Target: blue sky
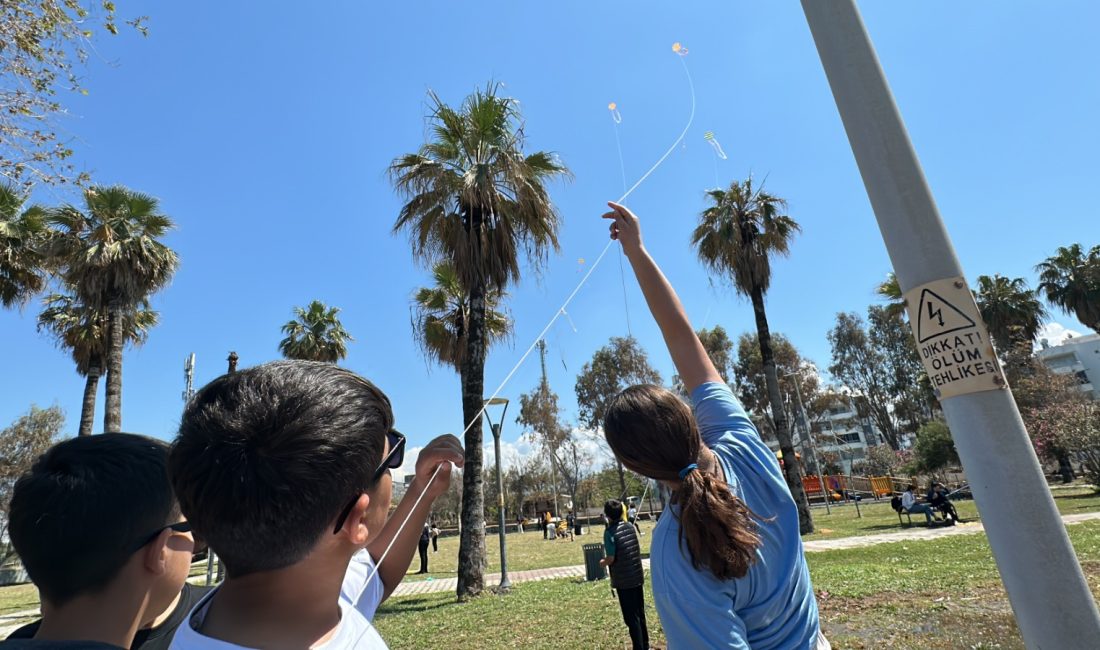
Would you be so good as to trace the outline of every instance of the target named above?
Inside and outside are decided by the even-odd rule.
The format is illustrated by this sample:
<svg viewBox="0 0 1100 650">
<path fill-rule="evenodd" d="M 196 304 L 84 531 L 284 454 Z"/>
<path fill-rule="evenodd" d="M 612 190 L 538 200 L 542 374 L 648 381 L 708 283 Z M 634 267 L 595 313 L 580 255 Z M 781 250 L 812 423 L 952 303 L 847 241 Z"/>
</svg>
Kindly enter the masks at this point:
<svg viewBox="0 0 1100 650">
<path fill-rule="evenodd" d="M 150 36 L 102 39 L 85 75 L 89 97 L 66 97 L 72 115 L 63 124 L 78 140 L 79 158 L 101 184 L 119 183 L 153 194 L 179 226 L 166 240 L 182 257 L 173 285 L 152 300 L 163 320 L 145 347 L 127 352 L 124 369 L 124 429 L 172 437 L 182 404 L 184 358 L 196 352 L 198 386 L 222 372 L 230 349 L 248 366 L 272 359 L 291 308 L 317 298 L 338 307 L 354 340 L 346 364 L 378 383 L 393 398 L 399 426 L 418 447 L 436 434 L 463 430 L 457 376 L 449 369 L 427 366 L 414 345 L 409 326 L 409 294 L 430 279 L 411 259 L 406 239 L 389 233 L 401 203 L 384 176 L 388 162 L 422 143 L 428 88 L 454 104 L 487 80 L 501 81 L 523 107 L 530 147 L 557 151 L 576 178 L 551 190 L 563 217 L 562 252 L 511 290 L 508 305 L 516 321 L 514 341 L 493 349 L 486 367 L 487 393 L 497 386 L 581 277 L 579 257 L 591 264 L 605 244 L 602 203 L 623 193 L 609 102 L 617 102 L 626 174 L 631 182 L 649 168 L 684 127 L 690 104 L 685 77 L 670 44 L 682 41 L 696 89 L 698 112 L 687 139 L 627 202 L 643 219 L 648 246 L 677 289 L 697 326 L 721 324 L 734 335 L 753 328 L 751 307 L 722 284 L 712 284 L 689 248 L 689 231 L 715 178 L 714 159 L 702 133 L 713 130 L 730 158 L 717 166 L 721 181 L 753 174 L 790 203 L 790 213 L 804 227 L 788 260 L 776 262 L 768 306 L 770 322 L 820 365 L 828 365 L 827 333 L 837 311 L 864 311 L 890 265 L 798 3 L 446 2 L 362 3 L 207 2 L 166 3 L 120 1 L 123 15 L 149 13 Z M 1061 245 L 1099 243 L 1100 45 L 1095 36 L 1100 4 L 1082 2 L 864 2 L 861 9 L 968 277 L 996 273 L 1034 279 L 1032 267 Z M 5 370 L 0 376 L 0 426 L 32 404 L 61 404 L 76 430 L 83 384 L 66 355 L 35 331 L 34 307 L 0 313 Z M 568 310 L 573 325 L 560 320 L 548 336 L 550 380 L 573 417 L 575 375 L 596 348 L 627 331 L 617 253 L 613 250 Z M 632 277 L 626 291 L 632 329 L 666 379 L 674 372 Z M 533 355 L 501 393 L 514 400 L 537 383 L 539 360 Z M 1086 331 L 1074 318 L 1058 313 L 1054 319 L 1071 330 Z M 504 438 L 515 439 L 521 431 L 510 422 Z M 45 189 L 36 198 L 47 203 L 59 200 Z"/>
</svg>

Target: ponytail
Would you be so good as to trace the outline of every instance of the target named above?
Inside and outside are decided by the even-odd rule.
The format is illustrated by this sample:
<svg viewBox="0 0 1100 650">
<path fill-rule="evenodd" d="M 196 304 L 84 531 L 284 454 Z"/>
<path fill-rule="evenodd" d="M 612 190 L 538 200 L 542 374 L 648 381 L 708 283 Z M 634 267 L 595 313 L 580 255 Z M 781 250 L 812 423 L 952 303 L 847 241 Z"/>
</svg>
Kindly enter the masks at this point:
<svg viewBox="0 0 1100 650">
<path fill-rule="evenodd" d="M 720 581 L 743 577 L 756 559 L 755 552 L 760 543 L 753 514 L 741 500 L 732 492 L 727 484 L 702 471 L 688 471 L 672 497 L 672 502 L 680 506 L 678 517 L 680 524 L 679 541 L 682 546 L 686 540 L 694 569 L 708 568 Z"/>
<path fill-rule="evenodd" d="M 628 388 L 611 401 L 604 419 L 604 432 L 609 446 L 624 466 L 647 477 L 666 482 L 680 481 L 672 497 L 679 510 L 675 515 L 680 523 L 679 542 L 682 548 L 685 541 L 695 570 L 709 569 L 720 581 L 743 577 L 756 559 L 755 552 L 761 542 L 757 529 L 757 517 L 730 489 L 724 481 L 698 469 L 696 464 L 706 452 L 690 409 L 681 399 L 666 389 L 656 386 L 641 385 Z"/>
</svg>

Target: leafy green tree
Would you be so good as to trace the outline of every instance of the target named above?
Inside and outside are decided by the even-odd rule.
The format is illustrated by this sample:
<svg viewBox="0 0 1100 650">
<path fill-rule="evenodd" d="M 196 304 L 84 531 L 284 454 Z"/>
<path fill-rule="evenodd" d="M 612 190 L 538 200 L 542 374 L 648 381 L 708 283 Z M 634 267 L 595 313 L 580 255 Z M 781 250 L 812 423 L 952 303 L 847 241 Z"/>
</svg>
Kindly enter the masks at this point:
<svg viewBox="0 0 1100 650">
<path fill-rule="evenodd" d="M 5 0 L 0 5 L 0 152 L 0 177 L 25 186 L 41 181 L 54 184 L 87 181 L 87 174 L 76 171 L 70 159 L 73 154 L 69 141 L 56 131 L 56 119 L 66 113 L 66 106 L 59 97 L 62 92 L 88 93 L 81 83 L 79 69 L 93 51 L 92 39 L 97 25 L 106 33 L 117 34 L 119 30 L 114 2 L 105 0 Z M 146 31 L 142 17 L 124 22 L 144 35 Z"/>
<path fill-rule="evenodd" d="M 59 347 L 69 351 L 76 366 L 77 373 L 86 379 L 78 435 L 91 435 L 94 424 L 94 416 L 97 390 L 109 346 L 108 333 L 108 318 L 106 312 L 89 308 L 72 295 L 50 294 L 43 299 L 44 307 L 37 319 L 39 331 L 46 331 L 53 335 Z M 148 302 L 143 299 L 136 309 L 124 312 L 121 319 L 124 342 L 136 346 L 143 344 L 147 339 L 149 330 L 158 324 L 159 314 L 151 309 Z"/>
<path fill-rule="evenodd" d="M 915 431 L 932 417 L 938 406 L 931 383 L 925 371 L 909 325 L 891 313 L 889 307 L 877 306 L 868 306 L 868 327 L 869 342 L 878 352 L 882 361 L 881 370 L 884 376 L 884 386 L 893 419 L 898 425 L 909 431 Z"/>
<path fill-rule="evenodd" d="M 730 282 L 737 293 L 750 298 L 753 308 L 774 429 L 783 455 L 785 478 L 798 508 L 801 533 L 806 534 L 813 532 L 813 522 L 801 479 L 801 466 L 794 452 L 789 420 L 784 409 L 765 306 L 765 296 L 770 286 L 772 257 L 788 255 L 791 241 L 800 230 L 798 223 L 785 213 L 786 202 L 781 198 L 754 187 L 751 178 L 743 182 L 733 181 L 728 188 L 707 191 L 707 196 L 711 204 L 703 212 L 691 238 L 699 259 L 711 273 Z"/>
<path fill-rule="evenodd" d="M 121 431 L 122 417 L 122 360 L 126 329 L 122 321 L 127 313 L 136 310 L 148 297 L 167 286 L 179 264 L 178 255 L 160 240 L 175 226 L 169 217 L 159 212 L 159 202 L 151 196 L 119 186 L 90 188 L 84 192 L 84 210 L 68 205 L 51 212 L 48 220 L 57 230 L 52 255 L 64 281 L 83 305 L 93 310 L 106 312 L 108 317 L 107 377 L 104 432 Z"/>
<path fill-rule="evenodd" d="M 336 307 L 329 307 L 319 300 L 313 300 L 306 308 L 294 307 L 295 318 L 283 325 L 280 331 L 287 336 L 277 345 L 284 358 L 335 363 L 347 357 L 347 342 L 355 340 L 344 328 L 338 317 L 340 309 Z"/>
<path fill-rule="evenodd" d="M 1059 247 L 1054 255 L 1048 258 L 1036 267 L 1040 281 L 1037 289 L 1044 294 L 1047 301 L 1056 306 L 1066 313 L 1075 315 L 1079 321 L 1096 332 L 1100 334 L 1100 245 L 1094 246 L 1086 252 L 1078 242 L 1068 247 Z"/>
<path fill-rule="evenodd" d="M 957 466 L 960 462 L 958 454 L 949 428 L 944 421 L 934 420 L 924 424 L 918 431 L 914 447 L 914 469 L 921 473 L 935 473 L 949 466 Z"/>
<path fill-rule="evenodd" d="M 487 331 L 487 297 L 495 292 L 501 296 L 510 284 L 520 281 L 521 250 L 532 267 L 539 270 L 551 250 L 557 250 L 560 218 L 545 184 L 569 173 L 553 154 L 543 151 L 525 154 L 526 135 L 517 100 L 499 95 L 500 85 L 490 85 L 469 95 L 457 110 L 430 93 L 429 140 L 416 152 L 397 157 L 388 168 L 395 190 L 406 199 L 393 229 L 408 234 L 415 258 L 430 265 L 445 259 L 452 263 L 469 310 L 465 354 L 459 366 L 461 384 L 466 453 L 463 477 L 463 523 L 460 543 L 457 591 L 459 600 L 479 594 L 484 587 L 483 462 L 481 413 L 484 399 L 484 368 L 490 337 Z"/>
<path fill-rule="evenodd" d="M 581 424 L 590 431 L 601 431 L 608 406 L 613 398 L 628 387 L 638 384 L 651 384 L 660 385 L 662 381 L 660 375 L 650 364 L 646 353 L 635 338 L 629 337 L 611 337 L 608 344 L 597 350 L 590 361 L 584 364 L 575 384 L 575 390 L 578 407 L 578 417 Z M 627 490 L 626 473 L 620 462 L 615 459 L 622 495 Z"/>
<path fill-rule="evenodd" d="M 436 263 L 433 269 L 434 286 L 420 288 L 413 296 L 413 334 L 424 355 L 438 363 L 452 367 L 459 372 L 468 347 L 467 334 L 469 330 L 470 310 L 466 295 L 451 262 L 446 260 Z M 511 332 L 511 322 L 507 314 L 498 308 L 504 296 L 496 291 L 489 291 L 485 298 L 486 307 L 484 324 L 488 347 L 505 339 Z"/>
<path fill-rule="evenodd" d="M 720 324 L 711 329 L 699 329 L 696 333 L 709 358 L 723 380 L 728 384 L 732 385 L 735 367 L 732 355 L 733 343 L 726 331 Z M 678 374 L 673 376 L 673 389 L 685 397 L 686 392 L 682 381 Z"/>
<path fill-rule="evenodd" d="M 33 296 L 44 289 L 46 282 L 45 265 L 47 261 L 43 251 L 47 235 L 46 210 L 38 206 L 25 206 L 26 196 L 9 183 L 0 183 L 0 303 L 3 307 L 22 306 Z"/>
<path fill-rule="evenodd" d="M 746 410 L 758 416 L 761 434 L 775 440 L 774 421 L 771 415 L 771 403 L 758 340 L 756 334 L 745 332 L 738 337 L 736 362 L 734 367 L 735 387 Z M 780 391 L 792 408 L 797 411 L 796 394 L 796 382 L 806 408 L 808 420 L 812 421 L 820 415 L 819 402 L 820 382 L 816 373 L 807 371 L 812 365 L 783 334 L 773 332 L 771 341 Z"/>
<path fill-rule="evenodd" d="M 994 342 L 999 350 L 1007 350 L 1018 341 L 1033 343 L 1037 340 L 1043 321 L 1047 318 L 1047 313 L 1035 292 L 1028 288 L 1026 281 L 1022 278 L 1009 278 L 996 274 L 992 276 L 981 275 L 977 279 L 978 286 L 975 294 L 980 314 L 987 327 Z"/>
<path fill-rule="evenodd" d="M 28 411 L 13 423 L 0 431 L 0 566 L 4 565 L 14 553 L 14 549 L 7 542 L 8 510 L 16 481 L 30 470 L 35 460 L 49 448 L 59 437 L 65 421 L 64 411 L 57 405 L 44 409 L 32 405 Z"/>
<path fill-rule="evenodd" d="M 891 406 L 890 386 L 892 381 L 882 370 L 888 363 L 882 352 L 873 344 L 862 319 L 854 313 L 838 313 L 836 323 L 827 335 L 833 352 L 829 371 L 840 383 L 866 399 L 869 414 L 892 449 L 900 449 L 899 433 Z"/>
</svg>

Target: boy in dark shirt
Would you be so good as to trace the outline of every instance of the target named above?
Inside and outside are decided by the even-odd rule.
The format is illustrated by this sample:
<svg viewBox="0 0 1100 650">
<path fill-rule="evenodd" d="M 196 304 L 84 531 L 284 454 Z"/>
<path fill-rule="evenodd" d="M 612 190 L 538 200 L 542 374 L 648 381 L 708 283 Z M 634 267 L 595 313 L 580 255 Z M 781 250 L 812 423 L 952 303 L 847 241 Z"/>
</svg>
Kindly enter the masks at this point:
<svg viewBox="0 0 1100 650">
<path fill-rule="evenodd" d="M 49 449 L 15 485 L 10 510 L 9 535 L 41 597 L 44 618 L 13 632 L 0 648 L 166 648 L 189 609 L 208 589 L 185 584 L 196 545 L 188 524 L 181 515 L 166 472 L 167 444 L 135 434 L 112 433 L 66 440 Z"/>
</svg>

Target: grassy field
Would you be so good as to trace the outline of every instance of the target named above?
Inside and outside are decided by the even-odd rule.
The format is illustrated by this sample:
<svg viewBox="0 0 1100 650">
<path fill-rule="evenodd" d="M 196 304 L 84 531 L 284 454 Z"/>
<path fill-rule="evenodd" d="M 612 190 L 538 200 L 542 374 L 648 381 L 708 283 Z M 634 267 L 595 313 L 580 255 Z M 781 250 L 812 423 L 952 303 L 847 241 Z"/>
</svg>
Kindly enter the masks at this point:
<svg viewBox="0 0 1100 650">
<path fill-rule="evenodd" d="M 544 541 L 541 532 L 509 533 L 506 537 L 509 572 L 563 566 L 579 565 L 584 563 L 582 545 L 590 543 L 602 543 L 603 526 L 587 529 L 587 534 L 574 537 L 574 541 L 564 538 Z M 456 576 L 459 537 L 439 537 L 439 553 L 433 553 L 429 547 L 429 575 L 414 575 L 420 566 L 419 555 L 415 554 L 410 564 L 406 580 L 411 581 L 452 577 Z M 497 534 L 491 534 L 486 537 L 488 567 L 486 572 L 500 572 L 500 553 L 499 538 Z M 643 534 L 639 539 L 644 555 L 649 552 L 653 522 L 644 521 L 639 523 Z"/>
<path fill-rule="evenodd" d="M 582 544 L 602 542 L 602 527 L 591 528 L 591 534 L 575 537 L 576 541 L 544 540 L 539 531 L 507 534 L 508 565 L 510 571 L 516 571 L 583 564 Z M 898 517 L 886 500 L 865 502 L 859 507 L 863 518 L 857 518 L 855 507 L 849 504 L 833 506 L 831 515 L 822 508 L 814 508 L 815 533 L 803 537 L 805 541 L 831 539 L 899 531 Z M 432 553 L 429 548 L 429 575 L 414 575 L 419 568 L 419 556 L 414 554 L 406 580 L 438 579 L 456 576 L 458 537 L 439 538 L 439 553 Z M 1089 488 L 1074 488 L 1055 491 L 1055 501 L 1062 514 L 1100 511 L 1100 496 Z M 499 572 L 499 536 L 492 534 L 486 537 L 488 567 L 486 572 Z M 955 506 L 964 521 L 980 520 L 974 501 L 958 501 Z M 648 554 L 653 522 L 643 521 L 639 523 L 645 535 L 640 538 L 642 552 Z M 913 519 L 915 528 L 923 526 L 923 518 L 919 515 Z"/>
<path fill-rule="evenodd" d="M 39 601 L 37 589 L 31 584 L 19 585 L 0 587 L 0 616 L 5 615 L 38 607 Z"/>
<path fill-rule="evenodd" d="M 811 554 L 809 562 L 825 631 L 835 648 L 947 649 L 952 648 L 1023 648 L 984 535 L 974 535 Z M 488 595 L 459 605 L 449 593 L 393 598 L 379 610 L 376 625 L 393 648 L 436 648 L 444 641 L 452 647 L 475 647 L 489 650 L 524 647 L 587 648 L 623 648 L 626 631 L 606 581 L 585 583 L 575 579 L 518 584 L 509 596 Z M 1100 596 L 1100 521 L 1070 526 L 1069 531 L 1094 593 Z M 661 643 L 660 627 L 647 590 L 647 611 L 652 642 Z"/>
</svg>

